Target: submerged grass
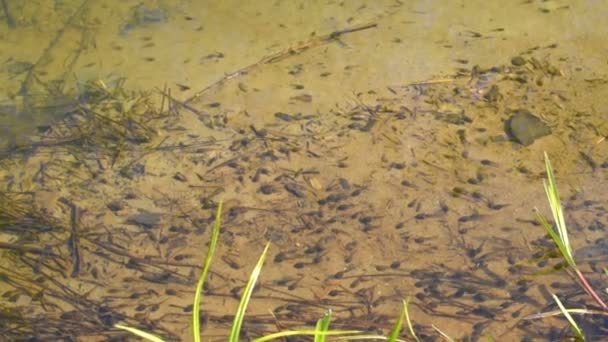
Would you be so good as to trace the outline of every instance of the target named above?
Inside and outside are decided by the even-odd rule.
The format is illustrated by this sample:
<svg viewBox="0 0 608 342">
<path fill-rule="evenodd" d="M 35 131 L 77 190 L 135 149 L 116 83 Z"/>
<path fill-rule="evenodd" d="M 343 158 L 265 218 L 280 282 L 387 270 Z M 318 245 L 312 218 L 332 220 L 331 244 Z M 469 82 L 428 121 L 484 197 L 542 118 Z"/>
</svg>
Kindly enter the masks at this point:
<svg viewBox="0 0 608 342">
<path fill-rule="evenodd" d="M 564 306 L 559 298 L 554 294 L 551 295 L 559 307 L 561 313 L 565 316 L 573 330 L 577 339 L 581 340 L 585 340 L 585 338 L 581 329 L 573 318 L 570 313 Z"/>
<path fill-rule="evenodd" d="M 561 312 L 567 319 L 575 335 L 578 340 L 585 340 L 583 332 L 571 315 L 572 313 L 583 314 L 608 314 L 608 307 L 604 301 L 592 287 L 578 267 L 572 254 L 572 248 L 569 239 L 567 226 L 564 217 L 554 172 L 547 153 L 545 151 L 545 165 L 547 176 L 547 180 L 543 182 L 545 190 L 550 206 L 555 225 L 555 230 L 544 216 L 537 211 L 537 218 L 558 249 L 562 257 L 574 272 L 582 287 L 594 300 L 597 304 L 601 307 L 602 311 L 597 311 L 582 309 L 567 309 L 555 294 L 552 295 L 558 306 Z"/>
<path fill-rule="evenodd" d="M 581 285 L 603 310 L 571 309 L 566 308 L 556 295 L 552 294 L 559 308 L 558 312 L 545 313 L 536 315 L 532 318 L 546 317 L 561 314 L 565 316 L 572 328 L 576 338 L 580 340 L 585 340 L 584 333 L 573 318 L 571 314 L 597 314 L 608 315 L 608 307 L 603 300 L 591 286 L 576 264 L 573 256 L 555 177 L 549 158 L 545 152 L 545 166 L 548 179 L 543 182 L 556 228 L 554 229 L 545 217 L 537 211 L 537 218 L 557 247 L 561 255 L 568 265 L 575 273 Z M 328 336 L 342 336 L 341 339 L 354 340 L 372 339 L 377 340 L 386 340 L 392 342 L 401 341 L 399 337 L 405 323 L 413 340 L 420 341 L 414 330 L 409 313 L 408 300 L 404 300 L 401 312 L 388 336 L 369 334 L 356 330 L 329 330 L 332 314 L 331 310 L 318 320 L 314 330 L 291 330 L 274 333 L 252 340 L 256 342 L 263 342 L 286 337 L 301 335 L 314 336 L 314 342 L 325 342 Z M 202 297 L 202 291 L 217 245 L 221 223 L 222 201 L 218 207 L 207 254 L 202 267 L 202 271 L 197 283 L 192 314 L 192 334 L 194 342 L 200 342 L 200 304 Z M 235 342 L 239 340 L 244 317 L 255 285 L 261 272 L 270 244 L 267 243 L 255 267 L 250 276 L 234 317 L 228 341 Z M 147 340 L 155 342 L 164 342 L 162 338 L 145 331 L 116 323 L 115 327 L 132 333 Z M 447 334 L 433 325 L 433 329 L 447 341 L 456 341 Z M 603 270 L 608 274 L 608 269 Z"/>
<path fill-rule="evenodd" d="M 194 299 L 192 315 L 192 331 L 194 342 L 200 342 L 200 307 L 201 295 L 204 283 L 207 277 L 208 272 L 210 268 L 211 262 L 216 249 L 217 243 L 219 239 L 219 234 L 221 223 L 221 215 L 223 203 L 220 201 L 219 203 L 213 228 L 212 235 L 207 254 L 203 264 L 202 271 L 197 283 Z"/>
<path fill-rule="evenodd" d="M 409 313 L 409 298 L 408 300 L 404 300 L 403 303 L 402 317 L 404 317 L 407 323 L 409 331 L 412 337 L 416 342 L 420 342 L 420 340 L 416 334 L 411 321 Z M 402 320 L 401 318 L 400 321 Z"/>
<path fill-rule="evenodd" d="M 320 319 L 319 319 L 314 330 L 293 330 L 280 332 L 254 339 L 255 342 L 262 342 L 291 336 L 304 335 L 314 336 L 314 342 L 324 342 L 327 336 L 346 336 L 350 339 L 379 339 L 393 341 L 398 341 L 397 336 L 402 325 L 405 314 L 403 313 L 395 325 L 390 337 L 386 337 L 381 335 L 362 335 L 363 331 L 353 330 L 329 330 L 331 318 L 331 311 L 329 311 Z M 200 342 L 200 304 L 202 297 L 202 289 L 210 268 L 211 264 L 218 242 L 221 223 L 222 202 L 220 202 L 217 209 L 215 221 L 213 226 L 212 235 L 207 255 L 203 263 L 201 274 L 197 283 L 193 306 L 192 321 L 192 334 L 194 342 Z M 253 271 L 250 276 L 238 306 L 237 311 L 233 319 L 232 325 L 228 341 L 233 342 L 238 342 L 247 307 L 251 298 L 254 287 L 261 272 L 262 267 L 271 243 L 267 243 Z M 165 342 L 162 338 L 146 331 L 120 324 L 114 324 L 116 328 L 124 330 L 147 340 L 155 342 Z M 411 324 L 408 319 L 408 323 L 411 330 Z M 407 306 L 404 306 L 404 310 L 407 310 Z"/>
<path fill-rule="evenodd" d="M 325 313 L 324 317 L 323 317 L 317 321 L 316 325 L 315 330 L 316 331 L 323 334 L 315 334 L 314 341 L 315 342 L 325 342 L 326 338 L 326 335 L 324 335 L 329 329 L 331 318 L 332 311 L 330 310 Z"/>
<path fill-rule="evenodd" d="M 250 301 L 254 286 L 259 276 L 267 253 L 271 244 L 267 243 L 252 273 L 249 278 L 248 282 L 246 286 L 243 294 L 239 303 L 237 311 L 233 321 L 229 341 L 238 341 L 240 335 L 241 329 L 245 314 L 246 309 Z"/>
</svg>

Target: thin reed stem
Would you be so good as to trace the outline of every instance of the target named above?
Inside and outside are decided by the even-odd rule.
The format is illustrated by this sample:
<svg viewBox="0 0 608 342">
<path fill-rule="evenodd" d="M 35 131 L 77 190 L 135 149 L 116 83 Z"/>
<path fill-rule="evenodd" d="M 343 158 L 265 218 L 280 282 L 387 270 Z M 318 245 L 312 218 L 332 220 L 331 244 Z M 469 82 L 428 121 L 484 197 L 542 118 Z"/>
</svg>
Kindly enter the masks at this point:
<svg viewBox="0 0 608 342">
<path fill-rule="evenodd" d="M 596 302 L 601 306 L 604 311 L 608 311 L 608 306 L 601 298 L 597 293 L 592 287 L 577 267 L 575 270 L 577 276 L 581 282 L 583 287 L 589 295 L 591 295 Z"/>
</svg>

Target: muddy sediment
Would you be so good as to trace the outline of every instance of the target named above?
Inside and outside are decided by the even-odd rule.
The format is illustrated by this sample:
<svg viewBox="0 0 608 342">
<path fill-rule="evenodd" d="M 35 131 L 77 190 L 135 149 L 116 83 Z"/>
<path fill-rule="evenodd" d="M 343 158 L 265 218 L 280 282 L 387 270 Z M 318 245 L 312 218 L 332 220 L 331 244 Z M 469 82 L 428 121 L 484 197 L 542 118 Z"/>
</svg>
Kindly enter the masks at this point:
<svg viewBox="0 0 608 342">
<path fill-rule="evenodd" d="M 608 161 L 604 121 L 585 100 L 605 91 L 605 83 L 581 78 L 567 61 L 550 59 L 535 49 L 499 66 L 462 68 L 454 74 L 416 83 L 365 90 L 343 99 L 320 99 L 304 83 L 293 87 L 287 98 L 275 98 L 268 112 L 250 112 L 233 94 L 272 98 L 272 90 L 247 86 L 251 76 L 244 74 L 185 102 L 172 99 L 165 91 L 136 95 L 107 89 L 38 137 L 38 142 L 2 153 L 4 218 L 9 228 L 3 233 L 3 276 L 4 316 L 15 318 L 2 325 L 2 336 L 35 336 L 39 339 L 127 336 L 111 327 L 121 322 L 176 339 L 187 339 L 193 292 L 219 200 L 225 201 L 220 247 L 201 303 L 204 334 L 213 337 L 225 334 L 252 266 L 267 241 L 273 244 L 244 324 L 246 337 L 312 324 L 330 307 L 336 316 L 332 327 L 388 332 L 405 298 L 411 298 L 413 319 L 421 336 L 433 336 L 432 323 L 460 340 L 478 340 L 489 335 L 498 340 L 561 338 L 570 334 L 566 324 L 549 320 L 525 320 L 532 314 L 556 309 L 549 293 L 564 293 L 570 306 L 584 306 L 585 295 L 579 288 L 560 284 L 573 282 L 563 273 L 551 271 L 559 261 L 550 258 L 552 247 L 534 218 L 533 207 L 545 208 L 542 180 L 544 176 L 543 150 L 551 155 L 573 231 L 573 245 L 583 246 L 603 237 L 608 217 L 601 200 Z M 521 111 L 534 113 L 544 132 L 520 142 L 504 124 Z M 591 173 L 598 183 L 592 191 L 581 191 L 575 184 Z M 288 59 L 277 64 L 288 72 L 292 65 Z M 607 256 L 594 253 L 595 262 Z"/>
</svg>

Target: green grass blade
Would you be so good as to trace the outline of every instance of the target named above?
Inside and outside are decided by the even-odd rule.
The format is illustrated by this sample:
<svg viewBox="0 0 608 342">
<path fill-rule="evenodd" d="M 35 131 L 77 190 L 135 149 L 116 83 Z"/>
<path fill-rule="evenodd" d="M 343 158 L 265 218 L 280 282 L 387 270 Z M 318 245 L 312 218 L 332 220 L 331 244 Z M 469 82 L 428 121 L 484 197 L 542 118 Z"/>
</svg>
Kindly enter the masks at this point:
<svg viewBox="0 0 608 342">
<path fill-rule="evenodd" d="M 194 298 L 192 316 L 192 328 L 193 340 L 196 342 L 200 342 L 200 321 L 199 312 L 203 286 L 210 268 L 211 262 L 216 249 L 219 238 L 219 235 L 221 223 L 222 201 L 220 201 L 217 209 L 215 221 L 213 226 L 212 235 L 207 254 L 203 264 L 202 271 L 197 283 L 196 290 Z"/>
<path fill-rule="evenodd" d="M 238 342 L 241 328 L 243 321 L 246 309 L 252 294 L 254 286 L 257 281 L 267 253 L 271 243 L 267 243 L 251 275 L 250 276 L 247 284 L 238 306 L 236 315 L 235 315 L 232 326 L 229 341 L 232 342 Z"/>
<path fill-rule="evenodd" d="M 113 325 L 117 328 L 131 332 L 133 334 L 152 342 L 163 342 L 165 341 L 161 338 L 157 336 L 147 332 L 138 329 L 118 324 Z"/>
<path fill-rule="evenodd" d="M 409 299 L 405 301 L 404 302 L 404 311 L 405 317 L 410 333 L 411 334 L 415 341 L 420 342 L 420 340 L 417 336 L 413 327 L 413 325 L 410 318 L 409 311 Z"/>
<path fill-rule="evenodd" d="M 395 323 L 387 340 L 387 341 L 391 342 L 395 342 L 398 338 L 402 328 L 404 320 L 405 320 L 407 308 L 407 302 L 403 300 L 403 306 L 400 315 L 398 319 Z"/>
<path fill-rule="evenodd" d="M 320 332 L 316 330 L 302 330 L 284 331 L 271 334 L 258 338 L 254 339 L 253 342 L 264 342 L 286 337 L 295 336 L 317 336 Z M 351 330 L 333 330 L 320 333 L 326 336 L 336 336 L 349 335 L 347 339 L 357 339 L 358 335 L 354 334 L 361 334 L 363 331 Z M 359 335 L 362 337 L 369 338 L 369 336 L 374 336 L 374 338 L 382 338 L 382 336 L 376 335 Z"/>
<path fill-rule="evenodd" d="M 574 320 L 568 310 L 564 307 L 562 303 L 559 299 L 555 294 L 551 294 L 558 305 L 562 314 L 566 317 L 570 324 L 577 338 L 578 339 L 584 341 L 585 339 L 581 329 L 580 328 Z"/>
<path fill-rule="evenodd" d="M 537 214 L 537 219 L 541 224 L 545 230 L 550 236 L 560 252 L 560 253 L 569 266 L 576 269 L 576 265 L 572 256 L 563 241 L 548 222 L 544 216 L 538 213 Z"/>
<path fill-rule="evenodd" d="M 386 336 L 374 334 L 362 334 L 360 335 L 353 335 L 338 337 L 335 338 L 335 340 L 355 341 L 356 340 L 371 341 L 382 340 L 380 341 L 386 340 L 389 338 Z M 408 342 L 411 340 L 407 340 L 397 339 L 396 342 Z"/>
<path fill-rule="evenodd" d="M 572 267 L 576 267 L 572 254 L 566 225 L 561 204 L 555 176 L 547 152 L 544 153 L 546 171 L 548 179 L 544 184 L 546 194 L 548 198 L 559 237 L 563 244 L 565 249 L 565 254 L 564 256 Z"/>
<path fill-rule="evenodd" d="M 546 152 L 544 152 L 545 161 L 545 165 L 548 179 L 548 183 L 545 188 L 549 197 L 552 210 L 558 228 L 566 228 L 565 221 L 563 215 L 563 211 L 560 204 L 560 198 L 556 180 L 552 166 L 548 156 Z M 567 235 L 563 236 L 564 242 L 568 242 Z"/>
<path fill-rule="evenodd" d="M 319 334 L 316 334 L 314 338 L 314 342 L 325 342 L 327 336 L 323 333 L 328 332 L 331 319 L 331 310 L 330 310 L 325 313 L 323 317 L 317 321 L 315 329 L 318 333 Z"/>
</svg>

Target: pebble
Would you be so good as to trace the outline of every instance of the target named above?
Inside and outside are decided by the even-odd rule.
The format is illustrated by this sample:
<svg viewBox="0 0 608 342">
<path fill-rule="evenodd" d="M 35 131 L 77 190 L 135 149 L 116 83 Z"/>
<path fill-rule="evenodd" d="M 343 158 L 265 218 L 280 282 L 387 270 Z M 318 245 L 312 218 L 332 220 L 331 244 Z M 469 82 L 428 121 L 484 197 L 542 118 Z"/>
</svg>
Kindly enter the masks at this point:
<svg viewBox="0 0 608 342">
<path fill-rule="evenodd" d="M 124 204 L 123 202 L 118 200 L 115 200 L 107 204 L 107 208 L 114 212 L 116 212 L 121 210 L 124 208 Z"/>
<path fill-rule="evenodd" d="M 515 66 L 521 66 L 525 64 L 526 64 L 526 60 L 524 58 L 520 56 L 516 56 L 511 59 L 511 64 Z"/>
<path fill-rule="evenodd" d="M 547 135 L 551 134 L 551 130 L 549 126 L 543 122 L 540 118 L 525 110 L 517 110 L 505 123 L 505 132 L 511 139 L 525 146 L 529 146 L 537 139 Z"/>
</svg>

